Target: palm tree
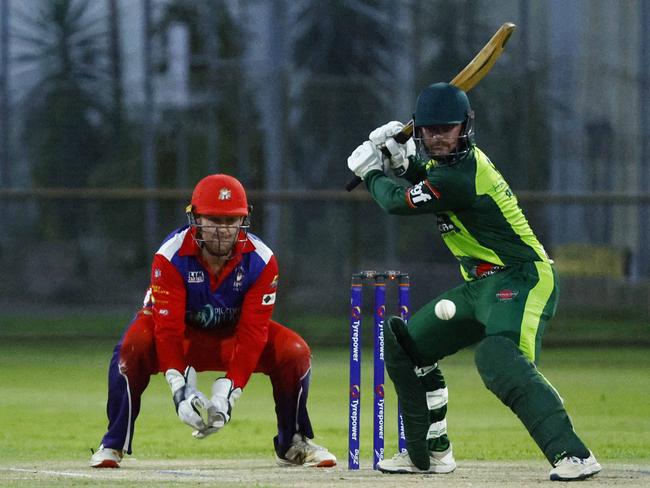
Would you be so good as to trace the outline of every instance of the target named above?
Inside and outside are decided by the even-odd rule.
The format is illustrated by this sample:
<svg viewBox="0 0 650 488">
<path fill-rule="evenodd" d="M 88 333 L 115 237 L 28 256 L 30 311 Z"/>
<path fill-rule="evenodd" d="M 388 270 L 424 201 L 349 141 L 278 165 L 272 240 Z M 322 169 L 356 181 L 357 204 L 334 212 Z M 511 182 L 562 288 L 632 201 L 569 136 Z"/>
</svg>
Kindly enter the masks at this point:
<svg viewBox="0 0 650 488">
<path fill-rule="evenodd" d="M 13 61 L 31 76 L 32 84 L 21 101 L 25 119 L 22 137 L 32 164 L 32 177 L 35 185 L 52 186 L 83 187 L 87 184 L 93 169 L 101 162 L 107 142 L 106 123 L 110 95 L 105 88 L 109 79 L 106 60 L 107 51 L 106 20 L 102 14 L 93 11 L 93 4 L 88 0 L 50 0 L 38 4 L 36 8 L 28 9 L 28 4 L 17 4 L 13 12 L 16 21 L 13 25 L 12 38 L 16 40 L 18 52 Z M 47 222 L 46 232 L 54 236 L 77 233 L 83 215 L 78 205 L 62 202 L 43 208 L 42 222 Z"/>
</svg>

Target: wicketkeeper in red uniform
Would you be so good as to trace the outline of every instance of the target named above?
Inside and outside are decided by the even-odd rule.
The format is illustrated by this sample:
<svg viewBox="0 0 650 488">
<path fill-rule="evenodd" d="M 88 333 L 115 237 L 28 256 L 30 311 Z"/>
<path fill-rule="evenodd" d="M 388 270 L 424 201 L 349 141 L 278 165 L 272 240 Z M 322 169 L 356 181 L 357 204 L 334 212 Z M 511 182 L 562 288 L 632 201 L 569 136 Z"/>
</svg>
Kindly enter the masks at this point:
<svg viewBox="0 0 650 488">
<path fill-rule="evenodd" d="M 314 436 L 306 406 L 311 370 L 309 346 L 298 334 L 271 319 L 278 281 L 278 266 L 272 251 L 257 237 L 249 232 L 249 206 L 244 188 L 236 178 L 222 174 L 206 176 L 195 187 L 187 213 L 189 224 L 170 233 L 155 254 L 151 270 L 151 280 L 144 304 L 115 348 L 109 369 L 109 386 L 107 408 L 109 424 L 98 450 L 91 456 L 91 467 L 119 467 L 124 453 L 131 454 L 134 425 L 140 409 L 140 399 L 152 376 L 162 371 L 170 387 L 175 409 L 181 421 L 193 428 L 193 437 L 201 439 L 219 431 L 230 421 L 235 405 L 254 371 L 269 375 L 272 385 L 279 434 L 273 440 L 278 464 L 329 467 L 336 465 L 336 457 L 326 449 L 311 442 Z M 196 371 L 224 371 L 225 375 L 213 382 L 210 399 L 196 388 Z"/>
</svg>

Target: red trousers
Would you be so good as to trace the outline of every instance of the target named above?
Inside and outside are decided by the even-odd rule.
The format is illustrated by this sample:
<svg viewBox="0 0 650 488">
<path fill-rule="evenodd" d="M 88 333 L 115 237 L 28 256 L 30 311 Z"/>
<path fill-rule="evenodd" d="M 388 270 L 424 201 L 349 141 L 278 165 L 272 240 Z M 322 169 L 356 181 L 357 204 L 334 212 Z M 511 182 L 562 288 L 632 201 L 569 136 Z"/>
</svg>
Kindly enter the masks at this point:
<svg viewBox="0 0 650 488">
<path fill-rule="evenodd" d="M 130 454 L 135 421 L 139 413 L 141 396 L 148 385 L 151 376 L 160 372 L 154 338 L 154 321 L 147 311 L 140 311 L 127 329 L 119 343 L 115 347 L 108 374 L 109 386 L 107 406 L 108 430 L 101 441 L 104 446 L 116 449 L 121 449 Z M 313 433 L 306 406 L 311 371 L 310 364 L 311 353 L 308 345 L 298 334 L 276 322 L 270 321 L 268 339 L 255 370 L 269 376 L 272 385 L 277 420 L 278 434 L 274 441 L 277 454 L 283 456 L 290 445 L 293 435 L 297 432 L 313 439 Z M 233 356 L 235 339 L 232 333 L 186 327 L 184 342 L 185 361 L 199 371 L 227 371 L 230 362 L 238 359 Z M 236 422 L 236 405 L 233 418 Z M 240 401 L 245 401 L 245 392 Z"/>
</svg>

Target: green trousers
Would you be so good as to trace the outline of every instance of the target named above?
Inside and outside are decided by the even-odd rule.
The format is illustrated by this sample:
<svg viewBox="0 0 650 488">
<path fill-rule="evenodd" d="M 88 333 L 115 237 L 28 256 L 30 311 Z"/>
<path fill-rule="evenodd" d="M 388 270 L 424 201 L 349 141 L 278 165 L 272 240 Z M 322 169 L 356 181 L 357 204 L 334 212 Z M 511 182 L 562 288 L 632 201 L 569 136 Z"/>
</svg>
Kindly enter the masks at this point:
<svg viewBox="0 0 650 488">
<path fill-rule="evenodd" d="M 410 338 L 401 339 L 415 350 L 409 355 L 418 359 L 420 367 L 431 365 L 465 347 L 476 344 L 476 366 L 486 386 L 517 415 L 552 465 L 564 455 L 589 456 L 589 451 L 576 434 L 557 392 L 537 370 L 535 365 L 539 357 L 545 324 L 554 315 L 558 298 L 557 274 L 549 263 L 531 262 L 512 267 L 480 280 L 466 283 L 444 293 L 415 313 L 404 330 Z M 417 423 L 420 408 L 411 408 L 414 420 L 410 430 L 413 434 L 409 450 L 412 458 L 422 457 L 417 446 L 423 445 L 425 428 Z M 425 391 L 432 392 L 445 387 L 444 377 L 436 367 L 431 373 L 421 378 Z M 447 406 L 428 411 L 430 423 L 443 421 Z M 428 435 L 430 451 L 449 444 L 448 437 L 444 435 L 433 439 Z M 396 386 L 400 400 L 418 393 L 421 388 L 401 389 Z M 450 300 L 454 305 L 436 313 L 436 305 L 442 300 Z M 394 376 L 402 370 L 393 365 Z M 403 368 L 402 378 L 409 368 Z"/>
<path fill-rule="evenodd" d="M 510 338 L 530 361 L 536 363 L 539 356 L 545 324 L 555 313 L 559 292 L 556 273 L 549 263 L 533 262 L 511 267 L 503 271 L 479 280 L 465 283 L 442 294 L 416 312 L 409 321 L 408 330 L 426 364 L 432 364 L 466 347 L 477 343 L 485 337 L 491 335 L 500 335 Z M 448 320 L 440 319 L 435 312 L 435 306 L 443 298 L 455 303 L 456 314 Z"/>
</svg>

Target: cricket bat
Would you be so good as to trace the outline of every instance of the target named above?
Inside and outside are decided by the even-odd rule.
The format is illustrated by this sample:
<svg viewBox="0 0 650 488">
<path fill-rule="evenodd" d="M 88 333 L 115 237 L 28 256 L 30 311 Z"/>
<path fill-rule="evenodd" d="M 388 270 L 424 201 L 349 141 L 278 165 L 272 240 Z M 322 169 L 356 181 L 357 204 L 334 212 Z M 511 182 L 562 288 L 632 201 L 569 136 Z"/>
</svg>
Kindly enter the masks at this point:
<svg viewBox="0 0 650 488">
<path fill-rule="evenodd" d="M 476 86 L 480 80 L 486 76 L 502 53 L 505 45 L 516 27 L 515 23 L 507 22 L 500 26 L 500 27 L 490 39 L 476 55 L 449 83 L 466 92 L 470 90 Z M 403 144 L 412 137 L 414 128 L 414 123 L 412 119 L 402 130 L 393 137 L 397 143 Z M 345 187 L 347 191 L 353 190 L 362 180 L 358 176 L 354 176 Z M 389 158 L 391 153 L 386 154 L 388 150 L 384 147 L 380 149 Z"/>
</svg>

